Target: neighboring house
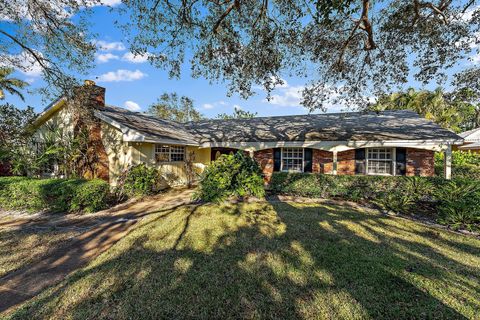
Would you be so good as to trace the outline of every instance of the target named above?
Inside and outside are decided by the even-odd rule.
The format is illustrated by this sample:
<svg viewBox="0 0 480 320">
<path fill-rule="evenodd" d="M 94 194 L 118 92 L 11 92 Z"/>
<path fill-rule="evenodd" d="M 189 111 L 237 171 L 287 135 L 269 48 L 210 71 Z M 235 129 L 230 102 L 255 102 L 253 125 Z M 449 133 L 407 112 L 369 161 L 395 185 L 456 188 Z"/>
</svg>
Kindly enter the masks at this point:
<svg viewBox="0 0 480 320">
<path fill-rule="evenodd" d="M 384 175 L 434 176 L 434 152 L 443 151 L 447 155 L 445 163 L 445 176 L 450 179 L 452 145 L 460 145 L 464 142 L 461 137 L 410 111 L 387 111 L 379 113 L 371 112 L 360 112 L 270 117 L 260 117 L 251 119 L 207 120 L 182 124 L 104 104 L 106 90 L 91 83 L 90 87 L 101 95 L 95 98 L 95 117 L 100 119 L 98 127 L 92 135 L 100 140 L 97 152 L 102 155 L 102 178 L 109 180 L 112 185 L 116 184 L 120 174 L 131 165 L 142 163 L 159 168 L 173 185 L 186 183 L 187 175 L 185 162 L 188 158 L 197 172 L 201 172 L 207 164 L 221 155 L 242 150 L 249 153 L 261 166 L 267 183 L 274 171 L 311 172 L 337 175 L 353 175 L 357 174 Z M 46 108 L 34 123 L 38 139 L 42 139 L 42 127 L 52 122 L 68 126 L 71 121 L 65 107 L 68 102 L 64 99 L 59 99 Z"/>
<path fill-rule="evenodd" d="M 471 151 L 473 152 L 480 153 L 480 128 L 475 128 L 477 129 L 470 130 L 459 134 L 464 140 L 464 144 L 460 146 L 457 147 L 458 150 L 465 151 Z"/>
</svg>

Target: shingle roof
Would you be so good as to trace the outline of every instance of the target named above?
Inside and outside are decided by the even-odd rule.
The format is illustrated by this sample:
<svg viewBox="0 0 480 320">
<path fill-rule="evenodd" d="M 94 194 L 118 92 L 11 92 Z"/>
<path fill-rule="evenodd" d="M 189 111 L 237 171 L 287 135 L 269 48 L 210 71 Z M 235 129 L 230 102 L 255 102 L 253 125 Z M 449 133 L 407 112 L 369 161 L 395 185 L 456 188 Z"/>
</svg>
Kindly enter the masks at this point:
<svg viewBox="0 0 480 320">
<path fill-rule="evenodd" d="M 184 125 L 173 121 L 165 120 L 142 113 L 129 111 L 122 108 L 111 106 L 106 106 L 98 109 L 98 112 L 105 117 L 107 117 L 123 126 L 139 133 L 144 136 L 146 141 L 158 141 L 167 140 L 181 144 L 197 145 L 198 143 L 195 137 L 191 133 L 186 130 Z"/>
<path fill-rule="evenodd" d="M 468 143 L 458 147 L 460 148 L 458 149 L 467 149 L 465 150 L 473 149 L 471 150 L 476 149 L 480 149 L 480 142 L 475 142 L 477 143 Z"/>
<path fill-rule="evenodd" d="M 335 113 L 288 116 L 262 117 L 249 119 L 205 120 L 183 124 L 172 121 L 158 119 L 156 117 L 111 106 L 99 110 L 101 114 L 123 125 L 144 135 L 147 140 L 173 140 L 179 143 L 192 144 L 215 142 L 260 142 L 283 141 L 374 141 L 397 140 L 462 140 L 460 136 L 448 130 L 442 128 L 433 122 L 420 117 L 415 112 L 403 110 L 399 111 L 385 111 L 380 113 L 368 112 Z"/>
<path fill-rule="evenodd" d="M 366 112 L 336 113 L 270 117 L 261 117 L 250 119 L 208 120 L 188 123 L 187 128 L 196 136 L 200 143 L 209 142 L 256 142 L 279 141 L 373 141 L 396 140 L 444 140 L 449 139 L 462 140 L 457 134 L 443 128 L 431 121 L 424 119 L 414 112 L 405 110 L 400 111 Z"/>
<path fill-rule="evenodd" d="M 480 128 L 475 128 L 477 129 L 474 129 L 460 133 L 459 132 L 459 136 L 463 137 L 467 141 L 473 140 L 472 141 L 479 139 L 475 139 L 475 136 L 480 135 Z M 473 139 L 468 139 L 471 138 Z"/>
</svg>

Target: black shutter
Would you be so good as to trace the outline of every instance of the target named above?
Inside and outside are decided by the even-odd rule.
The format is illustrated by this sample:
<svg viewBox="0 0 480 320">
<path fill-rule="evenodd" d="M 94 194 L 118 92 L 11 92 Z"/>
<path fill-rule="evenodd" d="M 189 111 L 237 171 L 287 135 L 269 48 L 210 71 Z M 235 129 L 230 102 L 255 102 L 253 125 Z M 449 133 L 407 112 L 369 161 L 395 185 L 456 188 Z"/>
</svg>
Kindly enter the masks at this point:
<svg viewBox="0 0 480 320">
<path fill-rule="evenodd" d="M 396 166 L 395 171 L 396 169 L 396 175 L 405 175 L 406 173 L 406 148 L 396 148 Z"/>
<path fill-rule="evenodd" d="M 280 171 L 281 165 L 281 148 L 274 148 L 274 152 L 273 150 L 274 156 L 274 172 L 276 172 Z"/>
<path fill-rule="evenodd" d="M 312 153 L 313 153 L 311 148 L 304 148 L 304 172 L 312 172 Z"/>
<path fill-rule="evenodd" d="M 359 149 L 355 149 L 355 174 L 366 174 L 366 167 L 365 148 L 361 148 Z"/>
</svg>

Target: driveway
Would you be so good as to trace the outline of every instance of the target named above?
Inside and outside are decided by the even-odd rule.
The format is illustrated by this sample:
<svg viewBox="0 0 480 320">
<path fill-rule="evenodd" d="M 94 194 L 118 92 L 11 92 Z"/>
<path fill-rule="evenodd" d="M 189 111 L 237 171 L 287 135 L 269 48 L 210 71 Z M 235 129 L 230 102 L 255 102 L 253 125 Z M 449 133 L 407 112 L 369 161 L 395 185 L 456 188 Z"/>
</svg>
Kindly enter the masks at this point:
<svg viewBox="0 0 480 320">
<path fill-rule="evenodd" d="M 17 306 L 40 293 L 44 289 L 61 281 L 71 272 L 83 266 L 108 249 L 129 232 L 140 219 L 158 211 L 170 209 L 190 203 L 193 190 L 173 190 L 166 193 L 140 201 L 123 204 L 110 209 L 93 214 L 79 215 L 35 215 L 31 217 L 23 215 L 12 218 L 5 217 L 0 218 L 0 230 L 11 229 L 21 232 L 38 230 L 50 228 L 81 231 L 79 234 L 65 244 L 53 250 L 39 260 L 24 266 L 7 274 L 0 279 L 0 313 Z"/>
</svg>

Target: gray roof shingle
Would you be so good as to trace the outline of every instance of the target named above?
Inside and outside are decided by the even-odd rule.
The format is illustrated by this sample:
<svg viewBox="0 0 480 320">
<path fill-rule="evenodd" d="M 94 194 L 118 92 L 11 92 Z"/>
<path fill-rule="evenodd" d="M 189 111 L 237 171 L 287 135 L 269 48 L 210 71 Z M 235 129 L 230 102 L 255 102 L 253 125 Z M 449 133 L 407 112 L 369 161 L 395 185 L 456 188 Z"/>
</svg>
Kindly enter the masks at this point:
<svg viewBox="0 0 480 320">
<path fill-rule="evenodd" d="M 379 113 L 369 112 L 332 113 L 289 116 L 261 117 L 251 119 L 209 120 L 188 123 L 187 128 L 196 136 L 200 143 L 207 142 L 256 142 L 279 141 L 372 141 L 395 140 L 443 140 L 447 139 L 462 140 L 457 134 L 443 128 L 431 121 L 424 119 L 414 112 L 405 110 L 399 111 L 386 111 Z"/>
<path fill-rule="evenodd" d="M 196 137 L 186 130 L 184 124 L 173 121 L 161 119 L 144 113 L 134 112 L 122 108 L 111 106 L 106 106 L 98 109 L 100 114 L 113 120 L 123 126 L 138 132 L 144 136 L 147 141 L 158 141 L 167 140 L 181 144 L 196 145 L 198 144 Z"/>
<path fill-rule="evenodd" d="M 443 128 L 431 121 L 424 119 L 414 112 L 405 110 L 395 111 L 386 111 L 379 113 L 367 112 L 334 113 L 287 116 L 261 117 L 249 119 L 205 120 L 183 124 L 173 121 L 163 120 L 143 113 L 133 112 L 117 107 L 107 106 L 99 110 L 101 114 L 110 118 L 124 126 L 135 130 L 144 135 L 147 140 L 172 140 L 182 144 L 199 144 L 211 142 L 260 142 L 283 141 L 375 141 L 398 140 L 461 140 L 462 138 L 456 134 Z"/>
</svg>

